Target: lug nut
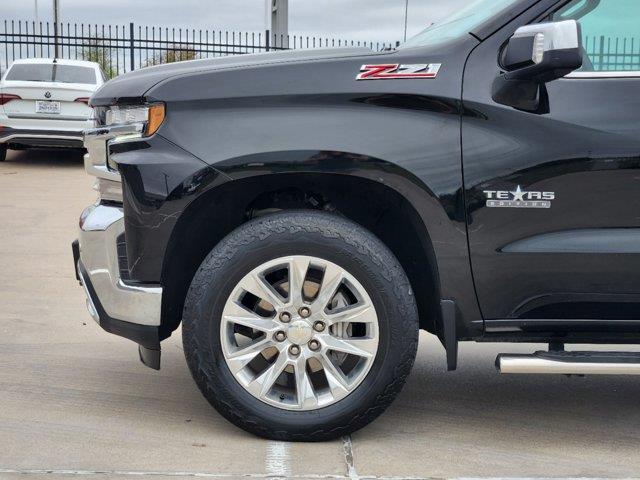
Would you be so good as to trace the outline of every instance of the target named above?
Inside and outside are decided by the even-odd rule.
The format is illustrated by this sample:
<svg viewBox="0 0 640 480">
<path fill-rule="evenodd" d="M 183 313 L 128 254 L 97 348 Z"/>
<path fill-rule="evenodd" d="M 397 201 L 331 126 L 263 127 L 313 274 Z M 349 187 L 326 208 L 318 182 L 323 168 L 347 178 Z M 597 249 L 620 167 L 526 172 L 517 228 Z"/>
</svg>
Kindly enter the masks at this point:
<svg viewBox="0 0 640 480">
<path fill-rule="evenodd" d="M 309 341 L 308 345 L 311 351 L 316 351 L 320 349 L 320 342 L 317 340 L 313 339 Z"/>
<path fill-rule="evenodd" d="M 277 341 L 281 342 L 285 340 L 286 338 L 286 333 L 282 331 L 278 331 L 274 336 Z"/>
<path fill-rule="evenodd" d="M 287 312 L 282 312 L 280 315 L 280 320 L 284 323 L 289 323 L 291 320 L 291 314 Z"/>
<path fill-rule="evenodd" d="M 301 351 L 299 346 L 297 345 L 291 345 L 291 346 L 289 349 L 289 353 L 293 356 L 297 356 L 299 355 Z"/>
<path fill-rule="evenodd" d="M 311 312 L 309 308 L 307 307 L 303 307 L 299 309 L 299 315 L 303 318 L 308 318 L 311 314 Z"/>
<path fill-rule="evenodd" d="M 324 322 L 320 321 L 316 321 L 318 322 L 315 322 L 313 327 L 315 331 L 320 332 L 324 331 L 325 327 L 325 326 Z"/>
</svg>

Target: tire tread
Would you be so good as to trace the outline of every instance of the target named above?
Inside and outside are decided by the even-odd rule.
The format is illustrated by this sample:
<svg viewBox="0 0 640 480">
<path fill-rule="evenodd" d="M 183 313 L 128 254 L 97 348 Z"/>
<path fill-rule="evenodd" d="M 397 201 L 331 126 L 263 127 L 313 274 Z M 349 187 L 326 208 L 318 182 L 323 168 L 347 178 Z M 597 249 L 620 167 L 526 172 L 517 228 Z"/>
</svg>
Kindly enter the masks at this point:
<svg viewBox="0 0 640 480">
<path fill-rule="evenodd" d="M 416 356 L 418 340 L 418 315 L 411 285 L 404 271 L 391 251 L 375 236 L 352 222 L 336 215 L 323 212 L 305 211 L 288 211 L 259 218 L 243 225 L 220 242 L 205 259 L 195 275 L 187 295 L 183 317 L 183 343 L 188 365 L 196 382 L 207 400 L 223 415 L 233 423 L 257 435 L 272 439 L 302 441 L 323 441 L 348 434 L 368 424 L 388 407 L 401 390 L 412 368 Z M 202 350 L 196 330 L 196 323 L 204 309 L 203 300 L 211 278 L 216 277 L 220 269 L 248 246 L 285 233 L 297 234 L 303 232 L 320 235 L 326 238 L 338 239 L 353 247 L 373 261 L 377 268 L 377 273 L 393 286 L 397 300 L 394 305 L 392 329 L 400 329 L 405 338 L 401 360 L 394 369 L 393 379 L 375 399 L 373 406 L 354 415 L 348 423 L 303 433 L 287 431 L 274 431 L 257 419 L 248 417 L 235 400 L 213 390 L 213 373 L 201 354 Z"/>
</svg>

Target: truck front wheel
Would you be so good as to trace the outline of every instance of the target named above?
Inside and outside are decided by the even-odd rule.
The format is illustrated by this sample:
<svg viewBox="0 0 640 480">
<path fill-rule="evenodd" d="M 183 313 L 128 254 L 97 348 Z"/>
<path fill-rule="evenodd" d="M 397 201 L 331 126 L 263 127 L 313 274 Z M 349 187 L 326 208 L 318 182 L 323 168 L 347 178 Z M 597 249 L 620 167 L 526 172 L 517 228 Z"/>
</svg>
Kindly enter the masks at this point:
<svg viewBox="0 0 640 480">
<path fill-rule="evenodd" d="M 358 225 L 335 215 L 311 211 L 290 211 L 255 219 L 234 230 L 210 252 L 195 275 L 187 295 L 183 315 L 183 345 L 189 368 L 201 392 L 220 413 L 239 427 L 263 437 L 282 440 L 320 441 L 347 434 L 366 425 L 384 411 L 401 389 L 415 359 L 418 337 L 418 315 L 410 283 L 397 259 L 379 239 Z"/>
</svg>

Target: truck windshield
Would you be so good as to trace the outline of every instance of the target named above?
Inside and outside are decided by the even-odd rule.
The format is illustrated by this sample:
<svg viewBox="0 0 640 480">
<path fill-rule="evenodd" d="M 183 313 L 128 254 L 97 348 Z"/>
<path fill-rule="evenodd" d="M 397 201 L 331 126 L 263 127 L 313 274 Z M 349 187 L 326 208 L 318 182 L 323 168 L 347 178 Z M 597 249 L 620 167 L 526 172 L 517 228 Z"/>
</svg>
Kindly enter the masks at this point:
<svg viewBox="0 0 640 480">
<path fill-rule="evenodd" d="M 456 39 L 468 34 L 487 20 L 505 10 L 514 4 L 522 0 L 475 0 L 463 8 L 444 18 L 440 21 L 431 25 L 401 46 L 400 48 L 406 48 L 444 43 L 448 41 Z"/>
</svg>

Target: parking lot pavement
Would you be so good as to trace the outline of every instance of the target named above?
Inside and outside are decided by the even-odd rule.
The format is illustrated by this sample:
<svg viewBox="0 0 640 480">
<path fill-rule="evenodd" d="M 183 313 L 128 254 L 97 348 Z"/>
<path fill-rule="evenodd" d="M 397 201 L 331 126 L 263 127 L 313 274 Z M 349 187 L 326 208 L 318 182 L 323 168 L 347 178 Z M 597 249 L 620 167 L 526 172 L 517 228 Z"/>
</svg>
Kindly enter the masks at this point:
<svg viewBox="0 0 640 480">
<path fill-rule="evenodd" d="M 640 386 L 634 377 L 604 377 L 572 378 L 540 376 L 502 377 L 494 372 L 493 361 L 497 352 L 531 352 L 532 346 L 477 344 L 461 345 L 460 371 L 445 374 L 443 352 L 431 336 L 423 335 L 416 365 L 405 390 L 385 415 L 350 439 L 317 444 L 292 444 L 261 440 L 236 429 L 217 414 L 200 395 L 190 377 L 183 358 L 179 333 L 163 344 L 163 369 L 157 373 L 139 364 L 135 344 L 102 332 L 86 313 L 83 294 L 73 275 L 70 244 L 75 237 L 79 212 L 95 198 L 78 153 L 44 152 L 10 152 L 7 162 L 0 165 L 0 342 L 0 479 L 39 478 L 50 480 L 90 477 L 176 479 L 199 473 L 204 478 L 258 478 L 273 477 L 318 478 L 367 477 L 638 477 L 640 470 L 640 408 Z"/>
</svg>

